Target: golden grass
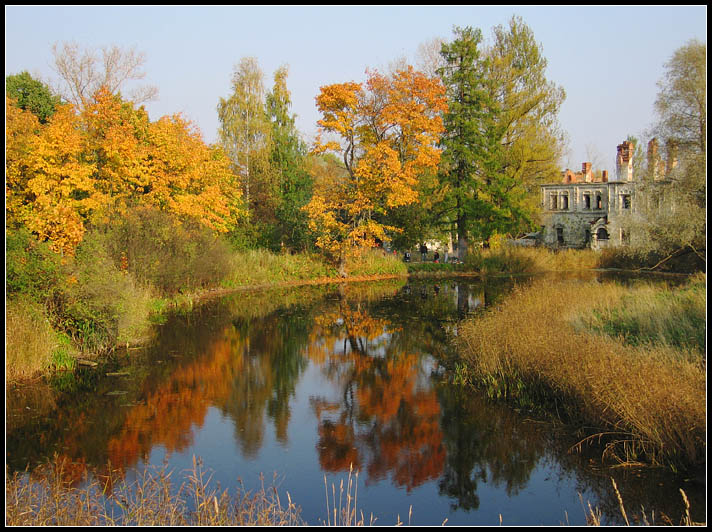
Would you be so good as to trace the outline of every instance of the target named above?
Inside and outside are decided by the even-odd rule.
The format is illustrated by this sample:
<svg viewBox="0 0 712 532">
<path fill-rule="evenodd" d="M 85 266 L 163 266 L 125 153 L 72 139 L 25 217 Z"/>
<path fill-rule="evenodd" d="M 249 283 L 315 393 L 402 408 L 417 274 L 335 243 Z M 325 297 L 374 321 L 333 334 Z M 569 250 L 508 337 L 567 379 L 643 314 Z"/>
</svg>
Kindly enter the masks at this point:
<svg viewBox="0 0 712 532">
<path fill-rule="evenodd" d="M 6 380 L 11 382 L 20 379 L 30 378 L 36 375 L 45 373 L 51 367 L 53 359 L 53 352 L 58 345 L 58 340 L 41 306 L 30 301 L 10 299 L 6 301 Z"/>
<path fill-rule="evenodd" d="M 459 345 L 463 363 L 460 379 L 474 384 L 487 386 L 516 400 L 528 397 L 537 400 L 548 399 L 562 413 L 586 425 L 597 427 L 597 435 L 606 443 L 609 454 L 623 460 L 645 459 L 654 462 L 683 462 L 698 463 L 705 455 L 706 411 L 705 401 L 706 385 L 705 363 L 700 358 L 666 345 L 629 346 L 619 339 L 575 329 L 572 324 L 591 308 L 610 309 L 617 308 L 629 290 L 615 283 L 575 282 L 559 283 L 542 279 L 527 288 L 519 288 L 497 309 L 464 325 L 459 336 Z"/>
<path fill-rule="evenodd" d="M 275 253 L 262 249 L 236 252 L 232 259 L 231 271 L 224 283 L 225 287 L 254 286 L 266 285 L 299 280 L 310 280 L 328 277 L 337 277 L 335 270 L 329 267 L 320 256 L 311 254 L 303 253 L 292 255 L 288 253 Z"/>
<path fill-rule="evenodd" d="M 494 249 L 481 250 L 470 255 L 466 261 L 467 269 L 473 269 L 485 274 L 506 273 L 530 273 L 589 270 L 599 267 L 600 254 L 588 249 L 584 250 L 567 249 L 558 251 L 553 251 L 546 248 L 536 248 L 518 247 L 505 245 Z"/>
<path fill-rule="evenodd" d="M 35 474 L 29 479 L 19 475 L 6 475 L 6 525 L 16 526 L 292 526 L 304 524 L 299 515 L 299 508 L 293 504 L 288 493 L 286 503 L 281 500 L 275 487 L 266 487 L 263 480 L 259 490 L 247 492 L 242 485 L 234 495 L 213 485 L 210 477 L 203 469 L 199 460 L 194 459 L 192 468 L 179 487 L 174 485 L 171 472 L 163 470 L 147 470 L 133 483 L 122 483 L 119 478 L 87 479 L 85 485 L 75 487 L 65 482 L 63 468 L 72 466 L 59 461 L 50 465 L 46 474 Z"/>
</svg>

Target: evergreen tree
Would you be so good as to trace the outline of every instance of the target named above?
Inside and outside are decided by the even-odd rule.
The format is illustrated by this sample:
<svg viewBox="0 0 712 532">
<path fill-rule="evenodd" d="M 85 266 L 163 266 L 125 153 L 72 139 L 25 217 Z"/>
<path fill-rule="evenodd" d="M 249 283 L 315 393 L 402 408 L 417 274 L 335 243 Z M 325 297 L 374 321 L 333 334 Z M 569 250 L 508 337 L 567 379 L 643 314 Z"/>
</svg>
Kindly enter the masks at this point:
<svg viewBox="0 0 712 532">
<path fill-rule="evenodd" d="M 451 43 L 443 45 L 441 51 L 445 64 L 439 72 L 447 91 L 448 109 L 444 116 L 445 132 L 441 140 L 443 151 L 441 170 L 441 183 L 448 192 L 441 207 L 439 214 L 446 223 L 454 223 L 458 239 L 458 255 L 463 259 L 467 251 L 468 239 L 471 235 L 481 237 L 486 236 L 486 222 L 491 219 L 492 205 L 489 201 L 493 179 L 492 171 L 500 154 L 495 118 L 499 112 L 496 102 L 491 99 L 487 84 L 485 62 L 480 49 L 482 35 L 479 29 L 455 27 L 454 32 L 457 38 Z"/>
<path fill-rule="evenodd" d="M 278 186 L 275 217 L 276 223 L 272 237 L 272 247 L 284 245 L 292 249 L 307 249 L 311 244 L 307 224 L 308 218 L 302 208 L 311 198 L 311 178 L 305 167 L 305 160 L 307 149 L 300 137 L 295 125 L 295 116 L 290 113 L 291 101 L 286 82 L 288 71 L 286 67 L 281 67 L 275 72 L 273 90 L 266 96 L 266 112 L 271 125 L 271 150 L 269 158 L 271 170 L 276 174 Z"/>
</svg>

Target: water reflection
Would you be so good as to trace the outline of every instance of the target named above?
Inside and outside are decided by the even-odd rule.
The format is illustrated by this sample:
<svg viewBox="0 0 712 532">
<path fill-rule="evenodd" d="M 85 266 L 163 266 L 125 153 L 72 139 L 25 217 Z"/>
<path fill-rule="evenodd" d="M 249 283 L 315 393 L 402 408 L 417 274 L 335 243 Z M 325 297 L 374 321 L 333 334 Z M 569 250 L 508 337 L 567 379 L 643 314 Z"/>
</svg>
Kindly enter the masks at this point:
<svg viewBox="0 0 712 532">
<path fill-rule="evenodd" d="M 471 523 L 482 503 L 482 486 L 498 488 L 504 497 L 524 501 L 533 476 L 546 462 L 562 476 L 574 478 L 570 496 L 582 515 L 576 492 L 588 492 L 614 523 L 619 509 L 606 474 L 598 474 L 584 458 L 569 454 L 573 435 L 559 436 L 549 428 L 443 382 L 440 376 L 452 357 L 450 339 L 462 317 L 475 315 L 504 298 L 515 283 L 529 283 L 524 279 L 448 280 L 357 284 L 266 293 L 246 292 L 223 298 L 171 317 L 160 330 L 155 345 L 119 362 L 129 376 L 95 379 L 92 392 L 67 398 L 54 393 L 51 404 L 34 417 L 20 418 L 23 402 L 14 407 L 6 432 L 9 468 L 16 470 L 37 464 L 56 453 L 72 466 L 63 469 L 67 480 L 78 482 L 87 470 L 103 476 L 108 463 L 114 471 L 128 471 L 148 461 L 153 449 L 161 446 L 167 455 L 186 453 L 202 455 L 196 436 L 204 431 L 209 412 L 215 408 L 230 426 L 231 438 L 244 462 L 261 461 L 263 471 L 271 470 L 271 456 L 259 456 L 272 439 L 288 453 L 295 434 L 314 430 L 311 448 L 294 451 L 300 456 L 312 456 L 315 470 L 335 473 L 348 472 L 351 466 L 361 471 L 368 487 L 386 482 L 395 488 L 389 498 L 432 484 L 453 513 Z M 679 516 L 680 502 L 673 484 L 653 491 L 643 475 L 621 480 L 619 486 L 631 505 L 651 507 Z M 328 385 L 322 389 L 309 389 L 307 398 L 314 425 L 294 427 L 293 410 L 300 399 L 298 389 L 310 367 L 316 369 Z M 556 498 L 552 511 L 563 520 L 564 502 Z"/>
</svg>

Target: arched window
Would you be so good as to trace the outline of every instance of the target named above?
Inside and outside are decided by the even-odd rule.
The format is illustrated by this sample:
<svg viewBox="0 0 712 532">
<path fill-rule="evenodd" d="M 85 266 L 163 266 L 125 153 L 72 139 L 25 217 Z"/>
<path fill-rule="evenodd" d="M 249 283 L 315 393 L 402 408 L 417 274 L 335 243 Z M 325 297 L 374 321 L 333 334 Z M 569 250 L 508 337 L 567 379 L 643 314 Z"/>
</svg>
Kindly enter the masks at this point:
<svg viewBox="0 0 712 532">
<path fill-rule="evenodd" d="M 609 239 L 609 235 L 606 229 L 604 228 L 599 228 L 597 231 L 596 235 L 598 240 L 607 240 Z"/>
</svg>

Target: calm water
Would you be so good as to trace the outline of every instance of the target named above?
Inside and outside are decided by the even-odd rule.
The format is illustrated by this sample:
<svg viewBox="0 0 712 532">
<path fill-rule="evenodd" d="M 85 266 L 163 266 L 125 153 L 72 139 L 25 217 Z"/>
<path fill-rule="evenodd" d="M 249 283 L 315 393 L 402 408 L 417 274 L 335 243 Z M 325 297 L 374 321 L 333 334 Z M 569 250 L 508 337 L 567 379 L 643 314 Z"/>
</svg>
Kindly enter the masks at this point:
<svg viewBox="0 0 712 532">
<path fill-rule="evenodd" d="M 307 523 L 319 524 L 327 518 L 325 478 L 329 491 L 347 479 L 351 464 L 358 473 L 358 509 L 377 518 L 376 524 L 391 525 L 400 520 L 415 525 L 496 525 L 532 525 L 585 524 L 585 503 L 601 509 L 604 523 L 619 523 L 620 515 L 609 477 L 615 477 L 630 516 L 644 507 L 647 515 L 665 513 L 676 523 L 684 512 L 679 487 L 690 497 L 694 520 L 705 521 L 705 486 L 702 482 L 653 470 L 603 470 L 591 457 L 569 452 L 576 436 L 447 384 L 445 371 L 452 354 L 449 339 L 457 333 L 458 321 L 506 297 L 515 282 L 524 283 L 527 279 L 463 280 L 399 281 L 262 292 L 240 292 L 174 316 L 158 329 L 151 347 L 121 356 L 109 370 L 87 370 L 79 383 L 71 379 L 55 382 L 53 388 L 10 390 L 6 407 L 6 458 L 11 470 L 32 467 L 57 453 L 76 463 L 71 474 L 100 471 L 109 463 L 130 478 L 145 467 L 166 467 L 179 473 L 189 468 L 196 455 L 224 490 L 241 480 L 247 488 L 258 488 L 262 473 L 270 484 L 274 476 L 281 495 L 288 491 Z M 64 387 L 74 390 L 71 394 L 57 392 Z"/>
</svg>

